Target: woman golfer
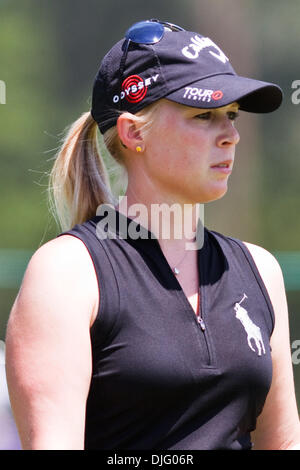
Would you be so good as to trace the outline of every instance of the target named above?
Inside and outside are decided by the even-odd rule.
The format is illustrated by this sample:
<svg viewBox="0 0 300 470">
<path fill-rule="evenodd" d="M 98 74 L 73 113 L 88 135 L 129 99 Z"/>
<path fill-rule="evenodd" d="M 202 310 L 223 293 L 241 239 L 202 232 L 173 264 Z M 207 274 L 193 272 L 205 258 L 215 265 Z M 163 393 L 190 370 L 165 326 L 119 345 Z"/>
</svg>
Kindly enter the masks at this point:
<svg viewBox="0 0 300 470">
<path fill-rule="evenodd" d="M 239 110 L 260 113 L 272 112 L 281 105 L 282 93 L 278 86 L 237 75 L 223 51 L 210 39 L 168 23 L 152 20 L 134 24 L 104 57 L 94 83 L 92 109 L 71 126 L 53 167 L 51 178 L 55 204 L 62 228 L 60 235 L 39 248 L 31 258 L 9 320 L 7 334 L 7 375 L 12 406 L 23 446 L 28 449 L 251 449 L 291 449 L 300 444 L 300 427 L 295 397 L 289 341 L 287 305 L 281 269 L 273 256 L 263 248 L 209 230 L 201 224 L 200 205 L 220 198 L 226 193 L 239 135 L 234 123 Z M 107 175 L 97 143 L 98 127 L 112 156 L 126 170 L 128 181 L 126 195 L 116 204 L 111 194 Z M 170 217 L 157 217 L 157 208 L 175 208 Z"/>
</svg>

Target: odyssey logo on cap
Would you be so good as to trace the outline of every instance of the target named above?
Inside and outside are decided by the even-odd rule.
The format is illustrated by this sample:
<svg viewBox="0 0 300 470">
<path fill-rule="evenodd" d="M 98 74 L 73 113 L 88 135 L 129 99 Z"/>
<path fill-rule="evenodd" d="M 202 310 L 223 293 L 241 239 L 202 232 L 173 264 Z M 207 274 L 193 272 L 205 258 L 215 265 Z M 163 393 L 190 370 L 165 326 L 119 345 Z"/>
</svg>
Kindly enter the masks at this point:
<svg viewBox="0 0 300 470">
<path fill-rule="evenodd" d="M 224 93 L 220 90 L 216 90 L 216 91 L 209 89 L 205 89 L 194 87 L 185 87 L 185 92 L 183 96 L 183 98 L 190 100 L 196 100 L 205 102 L 205 101 L 209 102 L 212 100 L 216 101 L 222 99 Z"/>
<path fill-rule="evenodd" d="M 128 102 L 133 103 L 137 103 L 143 100 L 147 93 L 148 87 L 157 81 L 159 74 L 156 74 L 144 80 L 144 79 L 137 75 L 132 75 L 128 77 L 123 81 L 122 86 L 122 90 L 120 95 L 114 95 L 113 99 L 113 103 L 117 103 L 125 98 Z"/>
</svg>

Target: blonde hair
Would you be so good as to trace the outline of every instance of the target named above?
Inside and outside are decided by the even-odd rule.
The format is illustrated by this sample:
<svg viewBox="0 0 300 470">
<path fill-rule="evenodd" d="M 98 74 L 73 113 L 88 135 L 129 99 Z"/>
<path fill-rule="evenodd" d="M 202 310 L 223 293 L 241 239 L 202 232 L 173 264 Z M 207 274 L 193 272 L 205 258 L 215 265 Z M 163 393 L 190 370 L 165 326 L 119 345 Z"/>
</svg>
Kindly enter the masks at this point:
<svg viewBox="0 0 300 470">
<path fill-rule="evenodd" d="M 48 195 L 50 210 L 62 231 L 70 230 L 75 224 L 80 224 L 95 216 L 97 208 L 100 204 L 106 203 L 116 205 L 116 197 L 113 193 L 109 173 L 119 172 L 119 179 L 124 180 L 127 173 L 123 154 L 124 150 L 119 138 L 116 125 L 106 131 L 101 142 L 98 136 L 98 127 L 90 112 L 84 112 L 66 131 L 60 148 L 55 157 L 55 161 L 49 176 Z M 135 115 L 141 126 L 142 132 L 147 133 L 153 121 L 161 100 L 155 103 L 146 107 Z M 107 151 L 117 165 L 108 169 L 105 162 L 105 155 Z M 120 187 L 120 181 L 115 185 Z"/>
</svg>

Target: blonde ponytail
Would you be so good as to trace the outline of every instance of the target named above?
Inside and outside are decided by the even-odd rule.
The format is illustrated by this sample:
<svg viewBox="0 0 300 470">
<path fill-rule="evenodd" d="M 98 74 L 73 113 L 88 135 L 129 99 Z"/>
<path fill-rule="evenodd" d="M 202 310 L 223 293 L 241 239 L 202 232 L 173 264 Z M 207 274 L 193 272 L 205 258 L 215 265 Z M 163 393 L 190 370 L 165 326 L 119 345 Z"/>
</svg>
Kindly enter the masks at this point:
<svg viewBox="0 0 300 470">
<path fill-rule="evenodd" d="M 86 112 L 76 121 L 67 130 L 62 146 L 58 153 L 53 167 L 50 173 L 48 191 L 50 210 L 63 232 L 68 230 L 76 224 L 80 224 L 95 216 L 98 206 L 104 203 L 116 205 L 118 200 L 112 191 L 108 171 L 103 157 L 107 156 L 111 172 L 117 181 L 113 184 L 117 193 L 124 191 L 127 175 L 126 163 L 124 159 L 124 149 L 121 144 L 116 125 L 106 131 L 103 137 L 103 146 L 99 145 L 97 124 L 92 117 L 90 112 Z M 158 101 L 146 107 L 135 115 L 135 119 L 140 123 L 141 129 L 145 135 L 149 131 L 161 104 L 163 100 Z"/>
<path fill-rule="evenodd" d="M 103 159 L 101 156 L 97 133 L 97 124 L 92 117 L 90 112 L 86 112 L 76 121 L 70 126 L 63 141 L 63 145 L 58 153 L 53 167 L 50 173 L 48 192 L 49 196 L 50 208 L 56 220 L 63 231 L 70 229 L 76 224 L 82 223 L 90 218 L 95 216 L 97 207 L 103 203 L 114 203 L 114 197 L 112 193 L 108 173 Z"/>
</svg>

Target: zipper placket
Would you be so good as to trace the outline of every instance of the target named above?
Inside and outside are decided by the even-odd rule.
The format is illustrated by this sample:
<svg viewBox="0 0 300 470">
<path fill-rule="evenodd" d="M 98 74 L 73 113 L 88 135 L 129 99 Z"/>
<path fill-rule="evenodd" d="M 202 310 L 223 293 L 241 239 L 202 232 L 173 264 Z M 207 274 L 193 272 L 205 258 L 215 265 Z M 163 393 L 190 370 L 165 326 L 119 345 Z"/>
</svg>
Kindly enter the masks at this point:
<svg viewBox="0 0 300 470">
<path fill-rule="evenodd" d="M 175 279 L 180 289 L 181 293 L 185 300 L 185 303 L 189 305 L 189 310 L 192 314 L 194 318 L 203 335 L 207 351 L 207 356 L 208 360 L 206 365 L 210 366 L 212 363 L 212 357 L 208 340 L 207 335 L 207 327 L 204 320 L 203 315 L 204 307 L 203 309 L 204 303 L 204 296 L 203 289 L 199 285 L 200 300 L 198 310 L 199 308 L 199 315 L 195 315 L 195 313 L 190 305 L 188 300 L 185 295 L 181 286 L 170 266 L 161 248 L 157 239 L 155 240 L 162 256 L 169 270 L 172 274 L 173 279 Z M 198 256 L 198 267 L 200 279 L 201 284 L 203 277 L 203 269 L 201 261 L 201 250 Z"/>
<path fill-rule="evenodd" d="M 202 331 L 204 332 L 206 328 L 206 326 L 202 316 L 202 311 L 201 304 L 202 300 L 201 291 L 201 286 L 199 286 L 198 293 L 198 297 L 197 314 L 197 318 L 198 324 L 199 324 Z"/>
<path fill-rule="evenodd" d="M 204 321 L 201 316 L 198 316 L 198 322 L 200 325 L 201 330 L 204 332 L 206 330 L 206 326 L 204 322 Z"/>
<path fill-rule="evenodd" d="M 208 339 L 207 334 L 207 326 L 204 319 L 203 315 L 204 311 L 203 304 L 204 306 L 203 288 L 202 290 L 200 285 L 199 287 L 198 308 L 197 323 L 201 330 L 201 334 L 203 335 L 206 347 L 208 360 L 207 365 L 211 365 L 212 364 L 212 360 L 210 348 Z"/>
</svg>

